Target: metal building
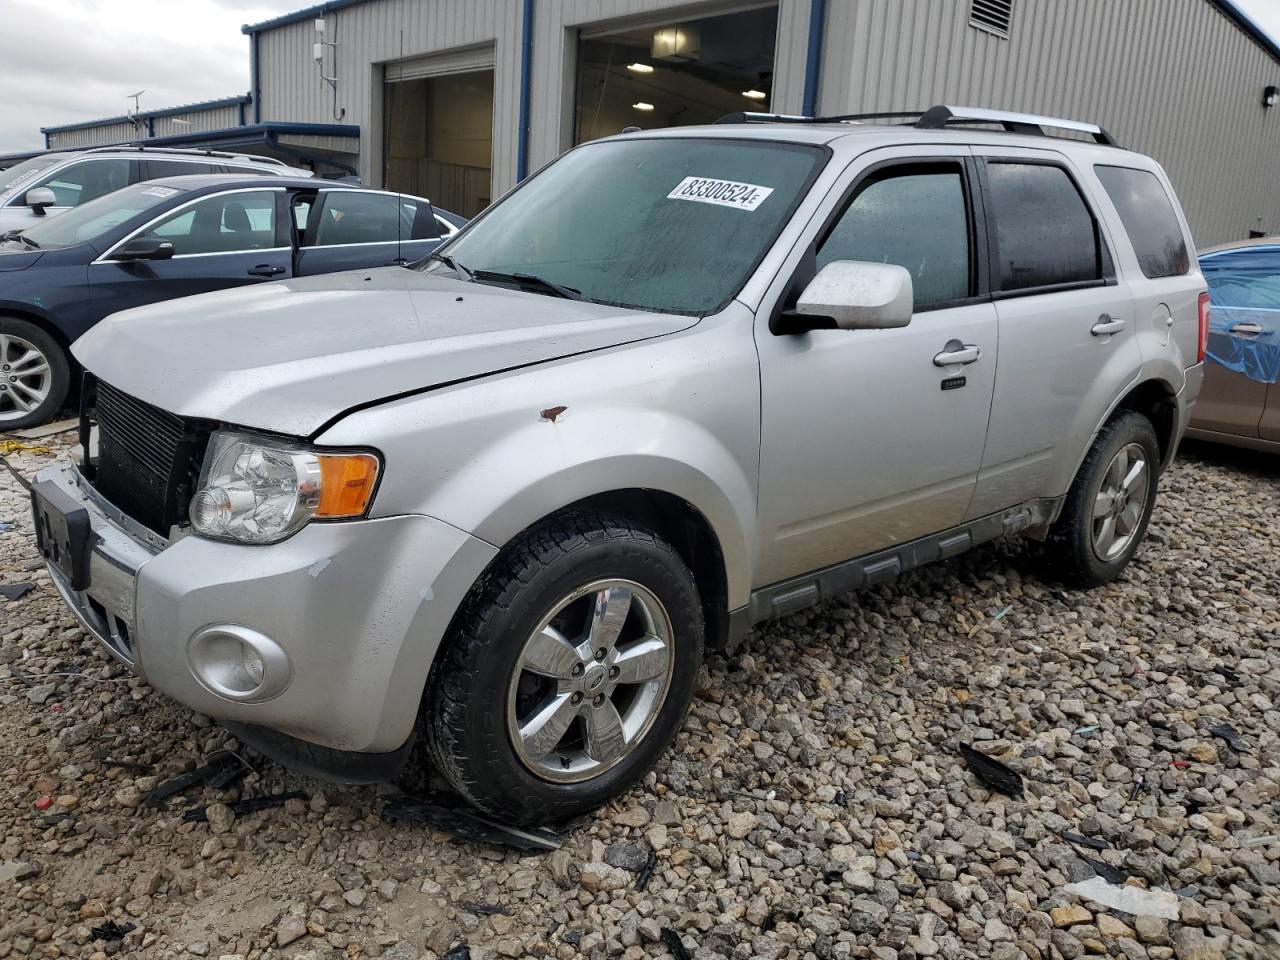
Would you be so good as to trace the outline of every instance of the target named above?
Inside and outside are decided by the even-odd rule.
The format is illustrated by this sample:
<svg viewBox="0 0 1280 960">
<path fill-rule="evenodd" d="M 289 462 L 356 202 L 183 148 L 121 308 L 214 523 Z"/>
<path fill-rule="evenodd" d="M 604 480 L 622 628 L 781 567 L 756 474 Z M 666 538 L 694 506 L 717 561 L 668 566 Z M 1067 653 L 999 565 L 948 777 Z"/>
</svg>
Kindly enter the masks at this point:
<svg viewBox="0 0 1280 960">
<path fill-rule="evenodd" d="M 1280 195 L 1273 166 L 1280 155 L 1280 48 L 1226 0 L 333 0 L 243 29 L 251 45 L 251 95 L 144 115 L 45 129 L 51 146 L 85 146 L 136 138 L 147 142 L 241 148 L 306 161 L 327 174 L 356 170 L 365 182 L 428 196 L 445 208 L 471 216 L 528 174 L 576 143 L 622 130 L 707 122 L 741 109 L 814 115 L 921 110 L 939 102 L 979 106 L 1097 121 L 1123 144 L 1156 157 L 1168 170 L 1202 246 L 1280 230 Z"/>
<path fill-rule="evenodd" d="M 1124 144 L 1160 159 L 1174 181 L 1200 243 L 1209 244 L 1280 229 L 1280 197 L 1274 166 L 1280 154 L 1280 110 L 1270 106 L 1280 81 L 1280 49 L 1226 0 L 725 0 L 332 0 L 312 8 L 244 28 L 253 48 L 253 118 L 333 123 L 359 127 L 359 153 L 352 157 L 365 181 L 429 195 L 442 206 L 472 215 L 524 176 L 576 143 L 634 126 L 645 128 L 707 121 L 738 109 L 828 115 L 923 109 L 935 103 L 962 103 L 1100 122 Z"/>
</svg>

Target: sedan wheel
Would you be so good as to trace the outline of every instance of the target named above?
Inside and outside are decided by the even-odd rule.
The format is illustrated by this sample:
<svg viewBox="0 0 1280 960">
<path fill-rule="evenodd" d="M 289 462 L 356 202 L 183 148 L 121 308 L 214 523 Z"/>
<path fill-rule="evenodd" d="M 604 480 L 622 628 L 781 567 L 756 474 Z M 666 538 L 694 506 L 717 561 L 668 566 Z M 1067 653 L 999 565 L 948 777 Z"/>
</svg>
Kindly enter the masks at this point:
<svg viewBox="0 0 1280 960">
<path fill-rule="evenodd" d="M 54 372 L 49 357 L 34 343 L 18 335 L 0 333 L 0 424 L 25 418 L 48 401 L 54 386 Z"/>
</svg>

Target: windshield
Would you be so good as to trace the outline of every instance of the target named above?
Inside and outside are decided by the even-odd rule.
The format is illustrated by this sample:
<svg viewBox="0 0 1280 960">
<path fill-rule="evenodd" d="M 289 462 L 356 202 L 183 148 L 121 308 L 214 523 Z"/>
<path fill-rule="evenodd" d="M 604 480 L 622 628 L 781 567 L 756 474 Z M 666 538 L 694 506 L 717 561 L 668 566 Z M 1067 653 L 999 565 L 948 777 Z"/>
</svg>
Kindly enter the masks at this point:
<svg viewBox="0 0 1280 960">
<path fill-rule="evenodd" d="M 500 203 L 444 249 L 447 257 L 466 270 L 538 278 L 580 293 L 586 300 L 656 311 L 701 314 L 719 309 L 737 293 L 753 268 L 774 241 L 824 154 L 819 148 L 751 140 L 665 138 L 621 140 L 586 145 L 568 153 Z M 450 267 L 436 259 L 423 268 L 439 272 Z"/>
<path fill-rule="evenodd" d="M 171 187 L 144 183 L 126 187 L 23 229 L 23 236 L 35 241 L 42 248 L 64 247 L 94 240 L 115 227 L 185 191 Z"/>
<path fill-rule="evenodd" d="M 4 193 L 26 181 L 36 174 L 57 162 L 57 158 L 41 157 L 35 157 L 0 171 L 0 193 Z"/>
</svg>

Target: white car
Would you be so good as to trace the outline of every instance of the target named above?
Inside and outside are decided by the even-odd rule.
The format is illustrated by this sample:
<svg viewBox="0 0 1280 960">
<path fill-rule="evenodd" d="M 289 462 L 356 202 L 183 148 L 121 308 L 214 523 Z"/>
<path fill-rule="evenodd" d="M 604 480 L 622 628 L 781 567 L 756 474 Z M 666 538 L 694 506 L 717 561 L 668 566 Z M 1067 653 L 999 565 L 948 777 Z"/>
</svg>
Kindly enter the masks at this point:
<svg viewBox="0 0 1280 960">
<path fill-rule="evenodd" d="M 156 149 L 143 147 L 105 147 L 88 150 L 46 153 L 0 171 L 0 234 L 29 226 L 43 217 L 54 215 L 132 184 L 165 177 L 202 174 L 241 173 L 311 177 L 311 171 L 290 167 L 274 158 L 199 150 Z"/>
</svg>

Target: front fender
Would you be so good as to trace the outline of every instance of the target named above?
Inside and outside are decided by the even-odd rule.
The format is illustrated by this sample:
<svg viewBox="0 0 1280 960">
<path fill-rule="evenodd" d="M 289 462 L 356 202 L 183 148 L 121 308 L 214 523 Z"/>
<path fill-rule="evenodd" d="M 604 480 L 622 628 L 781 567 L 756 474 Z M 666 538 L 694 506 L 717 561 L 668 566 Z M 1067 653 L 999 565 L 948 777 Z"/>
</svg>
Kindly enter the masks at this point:
<svg viewBox="0 0 1280 960">
<path fill-rule="evenodd" d="M 702 514 L 718 539 L 725 560 L 730 610 L 746 603 L 750 590 L 755 500 L 754 485 L 730 451 L 703 426 L 660 411 L 603 407 L 574 414 L 572 409 L 553 421 L 533 422 L 491 445 L 446 481 L 423 506 L 423 510 L 500 547 L 533 523 L 571 504 L 593 496 L 628 489 L 654 490 L 677 496 Z"/>
<path fill-rule="evenodd" d="M 438 518 L 500 548 L 543 517 L 588 497 L 634 489 L 659 491 L 682 499 L 703 516 L 718 539 L 724 560 L 730 610 L 747 603 L 755 558 L 756 481 L 759 457 L 759 375 L 748 311 L 737 306 L 681 332 L 617 348 L 470 381 L 351 413 L 316 438 L 323 444 L 373 446 L 384 454 L 385 466 L 373 507 L 375 516 L 415 513 Z"/>
</svg>

